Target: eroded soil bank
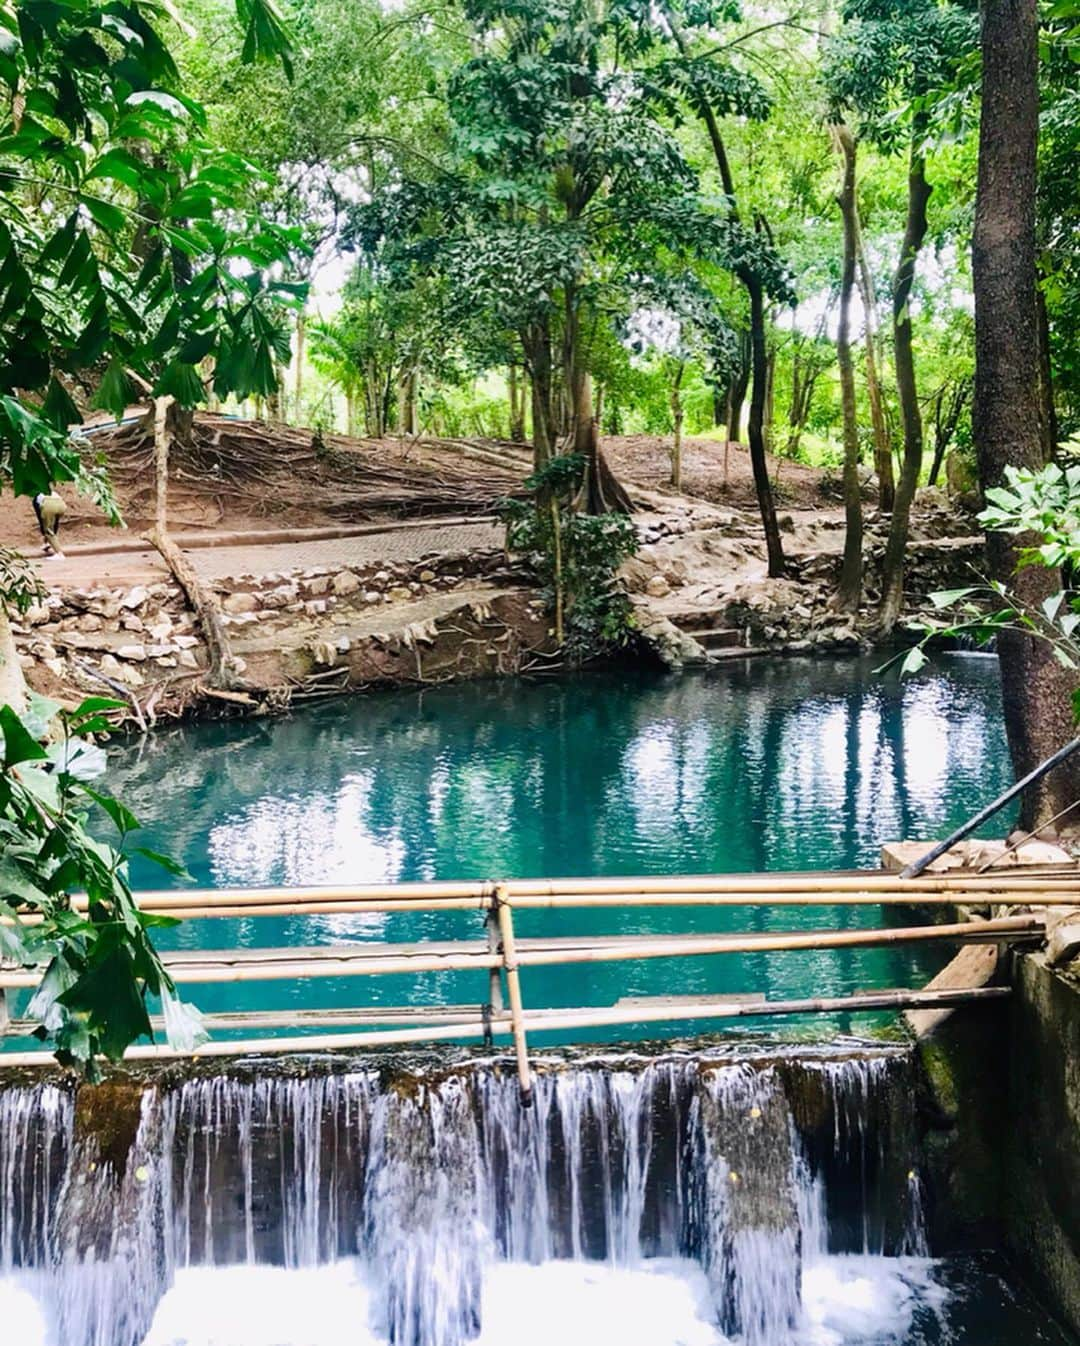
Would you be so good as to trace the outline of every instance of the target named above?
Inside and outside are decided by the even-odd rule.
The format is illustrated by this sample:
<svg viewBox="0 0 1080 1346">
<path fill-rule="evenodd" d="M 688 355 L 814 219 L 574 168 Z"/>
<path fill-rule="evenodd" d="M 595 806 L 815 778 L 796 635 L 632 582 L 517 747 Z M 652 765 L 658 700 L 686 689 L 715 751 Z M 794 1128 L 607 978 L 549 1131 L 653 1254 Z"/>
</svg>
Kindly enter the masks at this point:
<svg viewBox="0 0 1080 1346">
<path fill-rule="evenodd" d="M 109 533 L 75 502 L 64 531 L 66 558 L 42 560 L 39 570 L 48 595 L 13 625 L 20 658 L 31 687 L 67 702 L 110 691 L 129 703 L 132 728 L 185 716 L 269 712 L 348 691 L 557 670 L 561 665 L 545 600 L 525 558 L 507 556 L 495 510 L 499 498 L 519 488 L 529 464 L 521 445 L 335 441 L 316 451 L 302 432 L 205 417 L 196 446 L 174 463 L 172 528 L 194 569 L 215 595 L 240 673 L 239 689 L 223 694 L 208 685 L 209 658 L 200 626 L 158 554 L 138 541 L 150 505 L 144 444 L 130 425 L 102 438 L 130 525 L 128 534 Z M 789 563 L 785 579 L 768 579 L 760 522 L 745 489 L 745 454 L 738 446 L 694 445 L 693 496 L 661 489 L 662 452 L 638 439 L 612 450 L 633 490 L 641 549 L 622 574 L 635 606 L 638 635 L 623 655 L 677 666 L 752 653 L 854 650 L 872 641 L 886 522 L 868 514 L 866 604 L 858 619 L 838 617 L 829 607 L 843 540 L 843 519 L 824 474 L 798 468 L 789 479 L 791 507 L 780 515 Z M 982 553 L 971 517 L 937 492 L 926 492 L 915 514 L 906 578 L 909 609 L 917 612 L 928 591 L 965 582 Z M 32 527 L 9 501 L 2 539 L 33 551 Z"/>
</svg>

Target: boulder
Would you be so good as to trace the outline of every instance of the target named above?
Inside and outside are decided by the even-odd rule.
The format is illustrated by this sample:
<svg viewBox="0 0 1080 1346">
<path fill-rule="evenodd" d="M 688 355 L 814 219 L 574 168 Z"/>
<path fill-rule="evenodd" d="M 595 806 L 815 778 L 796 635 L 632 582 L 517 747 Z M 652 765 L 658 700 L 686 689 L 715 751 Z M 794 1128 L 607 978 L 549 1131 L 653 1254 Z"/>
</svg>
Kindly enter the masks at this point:
<svg viewBox="0 0 1080 1346">
<path fill-rule="evenodd" d="M 141 644 L 132 644 L 119 647 L 115 652 L 117 658 L 121 660 L 135 662 L 142 662 L 146 660 L 147 656 L 147 650 L 145 645 Z"/>
<path fill-rule="evenodd" d="M 339 596 L 346 596 L 356 593 L 361 587 L 360 581 L 356 574 L 346 569 L 335 576 L 332 583 L 333 592 Z"/>
<path fill-rule="evenodd" d="M 259 605 L 256 596 L 251 592 L 240 591 L 226 596 L 222 604 L 223 611 L 231 615 L 239 615 L 253 613 L 257 610 Z"/>
<path fill-rule="evenodd" d="M 644 587 L 645 593 L 651 597 L 663 597 L 669 594 L 671 590 L 670 582 L 662 575 L 653 575 L 646 583 Z"/>
<path fill-rule="evenodd" d="M 698 642 L 667 619 L 666 617 L 643 616 L 643 623 L 639 633 L 641 642 L 652 651 L 664 666 L 671 669 L 678 669 L 689 663 L 702 664 L 708 662 L 707 652 Z"/>
</svg>

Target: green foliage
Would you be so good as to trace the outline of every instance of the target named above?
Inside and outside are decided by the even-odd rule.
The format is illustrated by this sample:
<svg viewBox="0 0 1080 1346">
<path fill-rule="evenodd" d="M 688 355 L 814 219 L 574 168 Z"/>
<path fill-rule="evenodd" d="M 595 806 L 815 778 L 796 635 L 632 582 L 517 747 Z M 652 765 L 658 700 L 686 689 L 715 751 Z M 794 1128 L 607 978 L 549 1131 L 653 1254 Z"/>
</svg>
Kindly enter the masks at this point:
<svg viewBox="0 0 1080 1346">
<path fill-rule="evenodd" d="M 0 7 L 0 86 L 5 93 L 0 129 L 0 485 L 28 495 L 65 480 L 100 491 L 88 477 L 65 432 L 80 416 L 70 388 L 98 369 L 97 403 L 119 414 L 133 395 L 134 380 L 191 406 L 205 395 L 197 365 L 213 357 L 218 394 L 268 392 L 275 386 L 274 360 L 286 350 L 272 310 L 296 299 L 294 288 L 270 276 L 288 257 L 294 241 L 282 231 L 235 214 L 253 172 L 250 165 L 209 145 L 201 136 L 206 121 L 201 107 L 181 92 L 171 51 L 155 26 L 157 7 L 119 0 Z M 252 56 L 280 52 L 286 36 L 270 0 L 239 0 Z"/>
<path fill-rule="evenodd" d="M 501 512 L 507 527 L 507 550 L 528 554 L 543 584 L 545 596 L 551 608 L 565 614 L 565 650 L 574 660 L 585 660 L 626 645 L 634 629 L 632 605 L 617 572 L 621 563 L 639 549 L 636 531 L 630 519 L 621 514 L 588 515 L 575 510 L 572 503 L 581 486 L 585 463 L 580 455 L 567 454 L 554 457 L 525 482 L 531 499 L 504 501 Z"/>
<path fill-rule="evenodd" d="M 1038 607 L 1026 603 L 1010 588 L 999 581 L 983 581 L 965 588 L 934 593 L 930 598 L 936 610 L 952 612 L 950 619 L 928 618 L 919 624 L 923 637 L 903 658 L 902 673 L 915 673 L 927 663 L 926 645 L 943 638 L 968 637 L 978 645 L 987 645 L 1005 631 L 1031 635 L 1047 644 L 1058 662 L 1080 679 L 1080 596 L 1068 588 L 1051 593 Z M 1055 463 L 1036 471 L 1006 467 L 1004 486 L 987 490 L 988 505 L 978 518 L 988 530 L 1032 539 L 1018 550 L 1018 568 L 1034 565 L 1075 574 L 1080 566 L 1080 466 L 1064 470 Z M 1080 724 L 1080 686 L 1071 694 L 1074 717 Z"/>
<path fill-rule="evenodd" d="M 139 911 L 128 883 L 124 846 L 139 824 L 125 807 L 90 783 L 104 770 L 104 754 L 93 742 L 93 734 L 109 728 L 107 713 L 119 703 L 92 697 L 72 712 L 35 697 L 23 718 L 8 706 L 0 707 L 3 753 L 0 778 L 0 954 L 22 966 L 46 968 L 25 1013 L 38 1023 L 37 1036 L 52 1045 L 61 1064 L 77 1066 L 93 1079 L 99 1055 L 117 1061 L 134 1041 L 152 1036 L 147 1000 L 160 997 L 166 1009 L 170 1046 L 187 1051 L 205 1039 L 197 1013 L 180 1002 L 149 936 L 152 928 L 176 922 Z M 120 838 L 116 847 L 92 838 L 86 826 L 93 811 L 110 818 Z M 86 894 L 86 911 L 73 910 L 71 893 Z M 48 744 L 41 741 L 50 725 L 58 729 L 61 737 Z M 162 857 L 150 856 L 175 873 L 183 871 Z"/>
</svg>

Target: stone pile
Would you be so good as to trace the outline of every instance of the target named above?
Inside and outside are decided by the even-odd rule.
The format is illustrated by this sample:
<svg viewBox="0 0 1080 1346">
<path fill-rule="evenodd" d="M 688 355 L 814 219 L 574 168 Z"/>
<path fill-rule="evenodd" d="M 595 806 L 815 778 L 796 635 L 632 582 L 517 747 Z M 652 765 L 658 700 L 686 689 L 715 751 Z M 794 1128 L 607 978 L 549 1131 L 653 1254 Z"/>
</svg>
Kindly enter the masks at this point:
<svg viewBox="0 0 1080 1346">
<path fill-rule="evenodd" d="M 51 693 L 102 692 L 103 681 L 131 691 L 201 671 L 208 662 L 200 631 L 179 587 L 170 580 L 126 588 L 56 589 L 12 623 L 21 662 L 32 687 Z M 479 554 L 448 555 L 352 567 L 322 567 L 257 576 L 249 574 L 214 582 L 225 626 L 239 632 L 251 625 L 279 624 L 285 628 L 305 619 L 316 625 L 345 624 L 360 611 L 409 601 L 477 582 L 521 581 L 521 573 L 509 567 L 501 551 Z"/>
</svg>

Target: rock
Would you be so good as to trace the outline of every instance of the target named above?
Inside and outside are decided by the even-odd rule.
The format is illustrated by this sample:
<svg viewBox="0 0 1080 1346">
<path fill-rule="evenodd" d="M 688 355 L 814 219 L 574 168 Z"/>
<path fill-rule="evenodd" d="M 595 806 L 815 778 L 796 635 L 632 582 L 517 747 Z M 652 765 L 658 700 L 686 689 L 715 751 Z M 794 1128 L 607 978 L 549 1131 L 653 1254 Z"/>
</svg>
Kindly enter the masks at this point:
<svg viewBox="0 0 1080 1346">
<path fill-rule="evenodd" d="M 158 666 L 166 668 L 175 668 L 177 665 L 177 658 L 166 655 L 156 657 L 155 661 Z"/>
<path fill-rule="evenodd" d="M 171 620 L 166 619 L 156 621 L 153 625 L 149 627 L 149 634 L 154 641 L 160 643 L 168 640 L 173 630 L 173 626 Z"/>
<path fill-rule="evenodd" d="M 193 649 L 187 648 L 182 648 L 178 650 L 177 659 L 180 666 L 189 669 L 196 669 L 199 665 L 196 655 Z"/>
<path fill-rule="evenodd" d="M 372 578 L 372 583 L 385 585 L 390 581 L 391 577 L 390 573 L 384 569 L 380 569 Z"/>
<path fill-rule="evenodd" d="M 311 648 L 314 661 L 317 665 L 325 667 L 333 667 L 337 661 L 338 649 L 336 645 L 330 642 L 317 642 Z"/>
<path fill-rule="evenodd" d="M 436 573 L 430 569 L 426 569 L 421 571 L 418 577 L 420 583 L 429 584 L 435 581 L 436 577 Z"/>
<path fill-rule="evenodd" d="M 23 619 L 28 625 L 39 626 L 49 621 L 51 615 L 49 607 L 46 603 L 32 603 L 27 610 Z"/>
<path fill-rule="evenodd" d="M 76 625 L 76 629 L 85 633 L 93 633 L 101 631 L 103 627 L 103 622 L 101 617 L 93 613 L 87 612 L 77 619 Z"/>
<path fill-rule="evenodd" d="M 197 638 L 191 635 L 185 634 L 177 634 L 172 637 L 172 643 L 174 647 L 183 650 L 188 650 L 197 646 L 199 642 Z"/>
<path fill-rule="evenodd" d="M 648 620 L 640 632 L 640 638 L 647 647 L 651 649 L 665 667 L 676 669 L 687 663 L 706 663 L 708 659 L 707 653 L 699 643 L 664 617 Z"/>
<path fill-rule="evenodd" d="M 255 613 L 259 605 L 256 597 L 252 592 L 240 591 L 226 596 L 222 604 L 223 611 L 234 616 Z"/>
<path fill-rule="evenodd" d="M 662 575 L 654 575 L 645 584 L 645 593 L 652 597 L 664 597 L 670 593 L 671 587 L 667 579 Z"/>
<path fill-rule="evenodd" d="M 298 587 L 294 584 L 287 584 L 278 587 L 263 595 L 262 602 L 264 608 L 275 610 L 282 610 L 286 608 L 297 599 L 299 592 Z"/>
<path fill-rule="evenodd" d="M 305 586 L 310 597 L 317 597 L 326 594 L 330 587 L 330 580 L 328 576 L 324 575 L 317 575 L 309 578 L 306 582 Z"/>
<path fill-rule="evenodd" d="M 391 587 L 388 591 L 387 597 L 393 601 L 407 601 L 411 599 L 413 595 L 409 588 L 405 586 L 399 585 Z"/>
<path fill-rule="evenodd" d="M 131 614 L 121 619 L 120 624 L 121 629 L 131 632 L 139 633 L 145 631 L 145 624 L 140 616 L 136 614 Z"/>
<path fill-rule="evenodd" d="M 336 646 L 339 653 L 344 654 L 348 652 L 351 648 L 351 641 L 349 637 L 345 636 L 341 636 L 337 641 L 337 645 Z"/>
<path fill-rule="evenodd" d="M 117 658 L 121 660 L 139 662 L 145 661 L 147 657 L 147 651 L 145 645 L 141 644 L 132 644 L 119 647 L 115 652 Z"/>
<path fill-rule="evenodd" d="M 795 531 L 795 522 L 793 517 L 790 513 L 779 515 L 777 519 L 777 526 L 781 532 L 792 533 Z"/>
<path fill-rule="evenodd" d="M 36 641 L 30 645 L 30 653 L 36 658 L 46 662 L 54 660 L 58 657 L 58 652 L 55 647 L 51 643 L 44 641 Z"/>
<path fill-rule="evenodd" d="M 58 679 L 62 680 L 66 677 L 67 669 L 64 662 L 60 657 L 50 659 L 46 659 L 42 661 L 45 667 Z"/>
<path fill-rule="evenodd" d="M 365 603 L 372 604 L 381 601 L 382 596 L 378 591 L 372 590 L 368 590 L 363 593 L 362 598 Z"/>
<path fill-rule="evenodd" d="M 361 586 L 359 578 L 353 572 L 346 570 L 337 574 L 332 581 L 333 592 L 339 596 L 348 596 L 360 590 Z"/>
<path fill-rule="evenodd" d="M 304 603 L 304 611 L 310 615 L 323 615 L 328 611 L 329 604 L 327 599 L 314 599 Z"/>
<path fill-rule="evenodd" d="M 139 608 L 146 602 L 149 595 L 147 588 L 140 586 L 135 586 L 120 598 L 120 607 L 128 611 L 133 611 Z"/>
</svg>

